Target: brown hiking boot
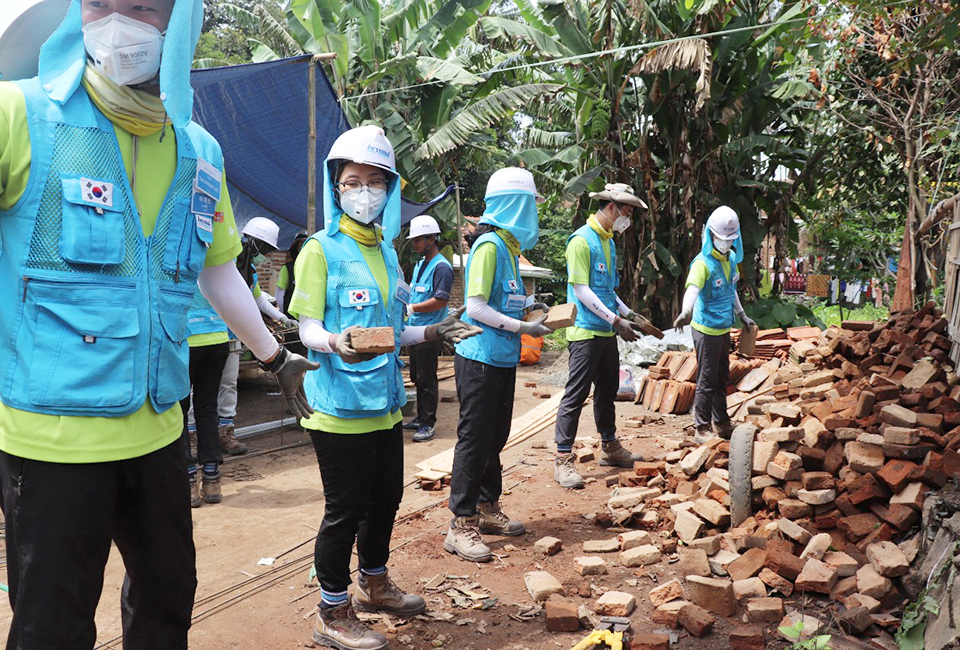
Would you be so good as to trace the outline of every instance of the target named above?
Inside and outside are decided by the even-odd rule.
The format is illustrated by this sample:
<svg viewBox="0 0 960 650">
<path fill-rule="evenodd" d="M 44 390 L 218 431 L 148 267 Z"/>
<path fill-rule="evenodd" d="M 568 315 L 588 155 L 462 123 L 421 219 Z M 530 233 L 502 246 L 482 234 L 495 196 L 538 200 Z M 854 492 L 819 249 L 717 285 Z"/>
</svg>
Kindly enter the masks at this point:
<svg viewBox="0 0 960 650">
<path fill-rule="evenodd" d="M 248 450 L 247 446 L 240 442 L 235 435 L 235 428 L 233 424 L 228 424 L 219 427 L 219 437 L 221 446 L 224 452 L 229 455 L 241 455 L 246 454 Z"/>
<path fill-rule="evenodd" d="M 714 432 L 712 425 L 708 423 L 709 424 L 700 425 L 695 428 L 694 437 L 694 442 L 699 445 L 705 444 L 705 443 L 718 437 Z"/>
<path fill-rule="evenodd" d="M 492 554 L 488 546 L 484 545 L 479 529 L 479 516 L 475 515 L 471 517 L 457 517 L 452 521 L 443 545 L 447 552 L 455 554 L 468 561 L 486 562 L 492 559 Z"/>
<path fill-rule="evenodd" d="M 602 442 L 601 447 L 599 464 L 605 466 L 615 466 L 629 468 L 633 468 L 634 462 L 643 460 L 642 456 L 637 454 L 633 454 L 623 447 L 618 438 L 608 442 Z"/>
<path fill-rule="evenodd" d="M 518 536 L 524 534 L 526 531 L 524 524 L 518 521 L 511 520 L 502 510 L 500 502 L 494 503 L 482 503 L 478 504 L 479 525 L 480 532 L 484 533 L 511 536 Z"/>
<path fill-rule="evenodd" d="M 572 489 L 580 489 L 584 487 L 585 483 L 583 479 L 576 470 L 575 464 L 576 458 L 575 454 L 571 453 L 569 454 L 561 454 L 556 457 L 555 463 L 554 474 L 555 480 L 559 483 L 561 487 Z"/>
<path fill-rule="evenodd" d="M 403 592 L 388 576 L 386 572 L 379 575 L 367 575 L 360 572 L 356 590 L 352 598 L 352 603 L 355 611 L 372 612 L 382 611 L 403 616 L 412 616 L 422 613 L 426 610 L 425 600 L 420 595 L 410 595 Z"/>
<path fill-rule="evenodd" d="M 726 422 L 720 424 L 716 424 L 715 427 L 716 434 L 721 438 L 728 440 L 731 438 L 732 434 L 734 428 L 731 421 L 727 420 Z"/>
<path fill-rule="evenodd" d="M 220 503 L 222 499 L 221 492 L 221 476 L 219 472 L 214 476 L 209 478 L 205 473 L 202 478 L 202 489 L 203 499 L 206 503 L 215 504 Z"/>
<path fill-rule="evenodd" d="M 388 647 L 388 640 L 382 635 L 375 632 L 359 621 L 349 601 L 341 605 L 330 608 L 319 608 L 312 637 L 315 644 L 327 647 L 333 647 L 342 650 L 380 650 Z"/>
<path fill-rule="evenodd" d="M 199 476 L 195 473 L 190 475 L 189 483 L 190 481 L 190 500 L 191 508 L 199 508 L 202 504 L 201 490 Z"/>
</svg>

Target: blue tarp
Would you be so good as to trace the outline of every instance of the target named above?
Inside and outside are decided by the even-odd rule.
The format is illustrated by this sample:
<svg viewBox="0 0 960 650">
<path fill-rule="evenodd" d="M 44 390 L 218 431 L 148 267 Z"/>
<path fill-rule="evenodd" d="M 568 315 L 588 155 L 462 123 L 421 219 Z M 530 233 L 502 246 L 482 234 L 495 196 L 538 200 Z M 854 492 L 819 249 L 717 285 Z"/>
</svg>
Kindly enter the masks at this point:
<svg viewBox="0 0 960 650">
<path fill-rule="evenodd" d="M 312 55 L 274 61 L 193 71 L 191 79 L 195 92 L 194 119 L 216 138 L 223 149 L 228 186 L 237 222 L 240 227 L 253 217 L 262 216 L 277 222 L 281 227 L 280 246 L 285 249 L 297 232 L 307 227 L 308 112 L 308 73 Z M 316 83 L 317 165 L 317 228 L 322 227 L 322 163 L 335 139 L 350 126 L 329 81 L 318 63 L 312 63 L 317 66 Z M 453 185 L 438 198 L 423 204 L 403 199 L 403 223 L 424 212 L 453 191 Z"/>
</svg>

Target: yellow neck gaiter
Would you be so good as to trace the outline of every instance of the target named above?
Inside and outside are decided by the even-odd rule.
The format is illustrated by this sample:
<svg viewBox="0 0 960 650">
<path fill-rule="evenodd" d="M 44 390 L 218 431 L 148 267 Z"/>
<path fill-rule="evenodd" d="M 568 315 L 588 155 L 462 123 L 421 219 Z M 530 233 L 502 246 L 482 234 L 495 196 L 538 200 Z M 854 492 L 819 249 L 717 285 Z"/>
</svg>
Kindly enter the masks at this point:
<svg viewBox="0 0 960 650">
<path fill-rule="evenodd" d="M 600 236 L 601 240 L 611 240 L 614 234 L 612 229 L 608 230 L 602 227 L 596 214 L 593 214 L 588 219 L 588 223 L 593 230 Z"/>
<path fill-rule="evenodd" d="M 339 230 L 349 237 L 353 239 L 359 244 L 367 246 L 376 246 L 382 239 L 382 233 L 374 226 L 365 226 L 348 217 L 344 214 L 340 218 Z"/>
<path fill-rule="evenodd" d="M 160 98 L 149 93 L 126 86 L 119 86 L 88 63 L 85 68 L 82 83 L 92 101 L 103 114 L 114 124 L 134 135 L 143 137 L 151 135 L 161 130 L 167 118 L 165 109 Z"/>
</svg>

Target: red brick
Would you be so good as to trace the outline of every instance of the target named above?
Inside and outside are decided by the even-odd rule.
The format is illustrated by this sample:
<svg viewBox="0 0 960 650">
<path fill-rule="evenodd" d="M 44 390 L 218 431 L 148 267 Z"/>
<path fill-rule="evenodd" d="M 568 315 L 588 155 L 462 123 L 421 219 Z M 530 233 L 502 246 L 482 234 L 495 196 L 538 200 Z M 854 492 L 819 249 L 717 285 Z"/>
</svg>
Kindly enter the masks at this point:
<svg viewBox="0 0 960 650">
<path fill-rule="evenodd" d="M 843 534 L 853 542 L 857 542 L 863 539 L 878 528 L 880 524 L 879 519 L 871 513 L 864 513 L 842 518 L 838 523 L 838 527 Z"/>
<path fill-rule="evenodd" d="M 802 570 L 805 562 L 794 554 L 793 544 L 782 540 L 772 539 L 767 542 L 765 566 L 790 581 L 794 581 Z"/>
<path fill-rule="evenodd" d="M 851 503 L 849 496 L 846 494 L 842 494 L 836 499 L 835 504 L 842 513 L 846 516 L 851 516 L 863 513 Z"/>
<path fill-rule="evenodd" d="M 894 534 L 894 530 L 888 523 L 881 523 L 878 528 L 877 528 L 857 543 L 857 547 L 865 553 L 867 547 L 877 542 L 884 541 L 892 541 Z"/>
<path fill-rule="evenodd" d="M 801 481 L 804 490 L 808 490 L 831 489 L 835 487 L 836 483 L 834 476 L 827 472 L 808 471 L 803 476 Z"/>
<path fill-rule="evenodd" d="M 351 342 L 352 346 L 358 353 L 383 354 L 393 352 L 395 348 L 395 335 L 393 327 L 376 327 L 374 328 L 357 328 L 351 331 Z"/>
<path fill-rule="evenodd" d="M 841 442 L 837 441 L 827 449 L 824 460 L 823 466 L 823 470 L 832 474 L 835 476 L 844 462 L 844 447 Z"/>
<path fill-rule="evenodd" d="M 681 608 L 678 617 L 678 622 L 691 634 L 696 637 L 702 637 L 712 631 L 715 620 L 706 610 L 696 605 L 689 603 Z"/>
<path fill-rule="evenodd" d="M 849 493 L 851 503 L 857 507 L 874 500 L 883 500 L 890 496 L 890 492 L 885 485 L 883 485 L 871 474 L 866 474 L 857 481 L 853 491 Z"/>
<path fill-rule="evenodd" d="M 911 461 L 898 459 L 892 459 L 886 463 L 877 475 L 886 484 L 895 492 L 900 492 L 910 481 L 910 475 L 917 465 Z"/>
<path fill-rule="evenodd" d="M 573 632 L 578 630 L 580 625 L 579 622 L 578 609 L 576 605 L 565 600 L 551 598 L 545 602 L 545 613 L 547 630 L 553 632 Z"/>
<path fill-rule="evenodd" d="M 669 650 L 670 640 L 670 635 L 649 633 L 633 634 L 630 643 L 630 650 Z"/>
<path fill-rule="evenodd" d="M 913 527 L 919 519 L 919 513 L 908 506 L 901 504 L 871 504 L 871 511 L 875 514 L 882 520 L 903 533 Z"/>
<path fill-rule="evenodd" d="M 766 551 L 759 548 L 750 548 L 739 557 L 727 566 L 727 570 L 730 577 L 735 581 L 749 578 L 757 574 L 764 567 L 766 560 Z"/>
<path fill-rule="evenodd" d="M 948 478 L 941 470 L 926 464 L 916 467 L 911 473 L 909 478 L 910 482 L 921 482 L 935 489 L 942 487 L 947 483 Z"/>
<path fill-rule="evenodd" d="M 817 471 L 822 469 L 826 456 L 826 450 L 810 447 L 804 445 L 799 447 L 796 453 L 801 457 L 804 469 L 808 471 Z"/>
<path fill-rule="evenodd" d="M 733 650 L 765 650 L 764 634 L 762 628 L 758 626 L 741 626 L 731 630 L 729 638 L 729 647 Z"/>
<path fill-rule="evenodd" d="M 641 461 L 634 461 L 634 472 L 637 476 L 654 477 L 660 475 L 664 468 L 664 463 L 661 461 L 657 462 Z"/>
</svg>

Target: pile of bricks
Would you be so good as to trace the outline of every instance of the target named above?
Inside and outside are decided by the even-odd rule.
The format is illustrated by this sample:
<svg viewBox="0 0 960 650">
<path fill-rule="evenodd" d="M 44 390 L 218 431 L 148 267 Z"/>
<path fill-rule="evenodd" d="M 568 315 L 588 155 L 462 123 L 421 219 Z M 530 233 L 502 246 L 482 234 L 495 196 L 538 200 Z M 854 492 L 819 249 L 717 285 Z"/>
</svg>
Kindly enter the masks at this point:
<svg viewBox="0 0 960 650">
<path fill-rule="evenodd" d="M 796 594 L 819 595 L 842 604 L 835 609 L 840 627 L 847 633 L 887 639 L 898 624 L 905 597 L 900 582 L 919 551 L 920 537 L 916 530 L 927 494 L 960 474 L 960 388 L 947 355 L 950 341 L 943 336 L 947 323 L 932 304 L 915 313 L 900 314 L 882 325 L 849 323 L 823 333 L 814 348 L 802 350 L 801 366 L 789 361 L 774 368 L 761 383 L 767 387 L 735 405 L 735 410 L 745 409 L 744 421 L 755 428 L 752 464 L 753 516 L 736 528 L 730 528 L 730 443 L 717 438 L 699 446 L 687 440 L 660 439 L 668 448 L 660 460 L 636 463 L 634 470 L 611 478 L 607 485 L 619 485 L 595 522 L 607 526 L 631 526 L 670 534 L 669 544 L 653 548 L 667 553 L 676 543 L 683 578 L 655 588 L 648 594 L 655 608 L 654 622 L 683 627 L 698 637 L 711 632 L 714 614 L 731 617 L 743 607 L 751 623 L 790 626 L 799 613 L 785 614 L 784 599 Z M 754 641 L 730 638 L 730 647 L 748 647 L 757 641 L 754 628 L 736 630 L 736 634 Z M 827 622 L 806 615 L 803 635 L 814 634 Z"/>
</svg>

